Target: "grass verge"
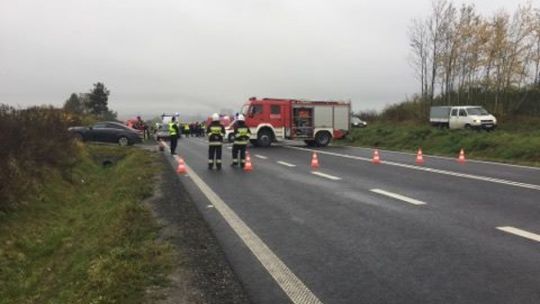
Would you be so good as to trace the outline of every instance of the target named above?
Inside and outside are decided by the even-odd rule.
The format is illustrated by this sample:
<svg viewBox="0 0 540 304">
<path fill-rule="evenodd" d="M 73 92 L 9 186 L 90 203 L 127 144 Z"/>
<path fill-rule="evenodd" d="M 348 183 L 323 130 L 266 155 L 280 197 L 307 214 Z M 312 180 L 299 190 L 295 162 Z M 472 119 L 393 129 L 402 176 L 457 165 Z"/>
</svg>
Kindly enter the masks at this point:
<svg viewBox="0 0 540 304">
<path fill-rule="evenodd" d="M 114 147 L 98 145 L 88 145 L 83 151 L 80 161 L 71 174 L 70 182 L 52 170 L 45 172 L 46 182 L 17 209 L 12 212 L 0 214 L 0 303 L 141 303 L 148 299 L 146 291 L 150 286 L 164 286 L 167 281 L 166 277 L 172 265 L 173 249 L 168 244 L 157 241 L 158 225 L 147 208 L 140 202 L 152 194 L 153 179 L 159 164 L 149 153 L 136 149 L 121 149 Z M 103 159 L 112 159 L 114 165 L 107 167 L 102 166 Z"/>
<path fill-rule="evenodd" d="M 536 127 L 524 128 L 513 126 L 508 126 L 492 132 L 480 131 L 440 129 L 424 125 L 401 123 L 389 123 L 377 122 L 365 128 L 353 130 L 346 140 L 340 143 L 369 147 L 376 147 L 384 149 L 414 152 L 421 146 L 424 153 L 429 154 L 456 157 L 460 149 L 464 148 L 468 157 L 479 159 L 526 165 L 540 166 L 540 128 Z"/>
</svg>

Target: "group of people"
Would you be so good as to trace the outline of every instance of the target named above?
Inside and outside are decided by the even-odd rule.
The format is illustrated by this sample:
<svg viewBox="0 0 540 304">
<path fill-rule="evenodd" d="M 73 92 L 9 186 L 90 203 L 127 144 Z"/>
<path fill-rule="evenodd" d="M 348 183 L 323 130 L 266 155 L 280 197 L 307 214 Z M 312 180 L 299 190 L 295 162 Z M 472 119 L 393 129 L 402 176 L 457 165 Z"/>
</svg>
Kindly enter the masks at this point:
<svg viewBox="0 0 540 304">
<path fill-rule="evenodd" d="M 205 135 L 205 127 L 206 127 L 204 123 L 195 122 L 188 124 L 184 124 L 184 134 L 187 138 L 189 136 L 196 137 L 204 137 Z"/>
<path fill-rule="evenodd" d="M 219 114 L 215 113 L 212 116 L 212 120 L 205 130 L 208 137 L 208 169 L 212 170 L 215 166 L 217 170 L 222 170 L 222 148 L 226 133 L 224 125 L 220 122 L 220 118 Z M 246 148 L 250 138 L 251 133 L 249 128 L 245 125 L 245 117 L 241 114 L 237 116 L 234 126 L 234 140 L 232 152 L 232 167 L 245 167 L 246 152 Z M 177 146 L 177 142 L 180 132 L 179 128 L 175 121 L 174 116 L 172 120 L 169 124 L 170 145 L 171 153 L 174 156 Z"/>
</svg>

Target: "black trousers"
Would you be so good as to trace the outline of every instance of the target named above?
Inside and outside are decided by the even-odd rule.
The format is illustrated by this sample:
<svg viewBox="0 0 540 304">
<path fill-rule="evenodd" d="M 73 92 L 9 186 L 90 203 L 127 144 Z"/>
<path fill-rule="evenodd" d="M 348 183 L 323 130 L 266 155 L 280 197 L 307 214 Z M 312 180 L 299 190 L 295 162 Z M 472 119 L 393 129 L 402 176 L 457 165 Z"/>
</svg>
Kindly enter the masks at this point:
<svg viewBox="0 0 540 304">
<path fill-rule="evenodd" d="M 222 157 L 222 145 L 209 145 L 208 162 L 209 167 L 213 167 L 214 163 L 215 165 L 216 163 L 218 168 L 221 167 Z"/>
<path fill-rule="evenodd" d="M 245 163 L 246 149 L 246 145 L 233 144 L 232 155 L 233 161 L 233 165 L 238 165 L 239 161 L 238 156 L 240 156 L 240 163 L 242 167 L 243 167 Z"/>
<path fill-rule="evenodd" d="M 178 137 L 175 135 L 170 137 L 170 146 L 171 154 L 175 154 L 176 146 L 177 148 Z"/>
</svg>

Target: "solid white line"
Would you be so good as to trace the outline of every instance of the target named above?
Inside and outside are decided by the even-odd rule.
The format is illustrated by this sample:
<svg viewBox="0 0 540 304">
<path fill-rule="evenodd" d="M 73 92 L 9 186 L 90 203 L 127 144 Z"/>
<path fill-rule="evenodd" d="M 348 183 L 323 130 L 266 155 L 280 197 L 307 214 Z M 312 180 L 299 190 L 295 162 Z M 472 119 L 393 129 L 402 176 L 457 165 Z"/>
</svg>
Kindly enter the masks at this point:
<svg viewBox="0 0 540 304">
<path fill-rule="evenodd" d="M 452 176 L 465 178 L 484 181 L 502 184 L 524 188 L 535 190 L 540 190 L 540 185 L 529 184 L 496 178 L 489 177 L 456 172 L 426 167 L 422 167 L 414 165 L 411 165 L 383 160 L 381 163 L 383 165 L 388 165 L 400 167 L 410 169 L 434 173 Z M 283 146 L 286 148 L 313 152 L 340 157 L 371 162 L 371 158 L 368 158 L 356 156 L 325 151 L 297 147 Z"/>
<path fill-rule="evenodd" d="M 259 158 L 260 159 L 268 159 L 268 157 L 262 155 L 256 154 L 255 153 L 255 157 Z"/>
<path fill-rule="evenodd" d="M 277 161 L 278 164 L 289 167 L 296 167 L 296 165 L 282 161 Z"/>
<path fill-rule="evenodd" d="M 186 165 L 187 170 L 193 181 L 240 238 L 288 296 L 293 303 L 298 304 L 323 304 L 310 290 L 271 250 L 240 218 L 189 166 Z"/>
<path fill-rule="evenodd" d="M 339 177 L 334 176 L 326 174 L 316 171 L 312 171 L 311 173 L 315 175 L 319 175 L 318 176 L 326 178 L 332 180 L 341 180 L 341 178 Z"/>
<path fill-rule="evenodd" d="M 536 167 L 521 165 L 510 164 L 492 161 L 486 161 L 471 159 L 468 158 L 466 162 L 485 164 L 497 165 L 504 166 L 520 168 L 534 170 L 540 170 L 540 167 Z M 405 152 L 389 150 L 379 149 L 380 152 L 400 154 L 414 156 L 416 156 L 416 153 Z M 435 155 L 427 154 L 422 154 L 425 156 L 431 158 L 435 158 L 449 160 L 457 160 L 457 153 L 455 158 L 444 156 Z M 358 147 L 345 145 L 344 147 L 357 149 L 362 150 L 368 150 L 371 148 L 362 147 Z"/>
<path fill-rule="evenodd" d="M 405 196 L 390 192 L 379 189 L 372 189 L 369 191 L 373 192 L 386 196 L 399 200 L 415 205 L 426 205 L 426 203 L 422 201 L 421 201 L 411 198 Z"/>
<path fill-rule="evenodd" d="M 525 238 L 538 242 L 540 242 L 540 235 L 510 226 L 502 226 L 500 227 L 496 227 L 496 229 L 519 236 Z"/>
</svg>

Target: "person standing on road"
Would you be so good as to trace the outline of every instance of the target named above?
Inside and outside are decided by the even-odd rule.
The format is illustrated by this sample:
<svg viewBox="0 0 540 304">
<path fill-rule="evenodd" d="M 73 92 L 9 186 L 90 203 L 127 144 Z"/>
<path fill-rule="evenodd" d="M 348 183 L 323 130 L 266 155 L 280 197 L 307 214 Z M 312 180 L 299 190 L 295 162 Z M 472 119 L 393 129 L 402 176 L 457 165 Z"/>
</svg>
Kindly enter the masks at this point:
<svg viewBox="0 0 540 304">
<path fill-rule="evenodd" d="M 215 163 L 217 170 L 221 170 L 222 166 L 222 148 L 223 140 L 225 133 L 225 127 L 220 123 L 218 114 L 214 113 L 212 116 L 212 123 L 208 127 L 207 131 L 209 144 L 209 155 L 208 168 L 212 170 Z"/>
<path fill-rule="evenodd" d="M 170 140 L 170 147 L 171 155 L 175 155 L 176 154 L 176 150 L 179 134 L 180 134 L 178 126 L 176 123 L 176 119 L 177 118 L 173 117 L 172 118 L 168 125 Z"/>
<path fill-rule="evenodd" d="M 236 167 L 239 163 L 238 156 L 240 156 L 240 166 L 243 168 L 245 164 L 246 148 L 250 138 L 251 133 L 249 128 L 245 124 L 245 117 L 241 114 L 237 117 L 237 121 L 234 127 L 234 142 L 232 151 L 232 155 L 233 161 L 231 166 Z"/>
<path fill-rule="evenodd" d="M 189 137 L 190 133 L 190 127 L 189 123 L 186 122 L 184 125 L 184 134 L 186 138 Z"/>
</svg>

